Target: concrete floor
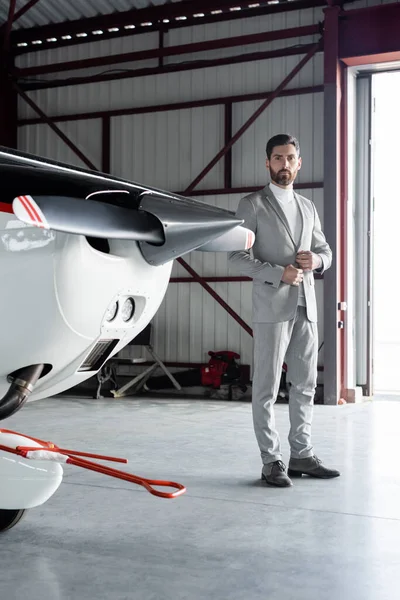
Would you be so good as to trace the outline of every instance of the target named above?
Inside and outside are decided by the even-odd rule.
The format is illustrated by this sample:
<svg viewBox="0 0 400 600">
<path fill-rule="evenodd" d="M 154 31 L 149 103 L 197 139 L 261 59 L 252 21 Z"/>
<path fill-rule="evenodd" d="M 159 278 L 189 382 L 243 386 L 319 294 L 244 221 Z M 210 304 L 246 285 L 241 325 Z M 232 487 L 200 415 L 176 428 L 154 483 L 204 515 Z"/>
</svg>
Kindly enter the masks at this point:
<svg viewBox="0 0 400 600">
<path fill-rule="evenodd" d="M 187 494 L 173 501 L 155 498 L 139 487 L 67 465 L 63 485 L 46 505 L 30 511 L 14 529 L 0 535 L 0 599 L 14 600 L 256 600 L 398 600 L 400 552 L 400 481 L 398 454 L 400 402 L 387 401 L 335 407 L 316 406 L 314 424 L 314 441 L 318 456 L 342 471 L 342 477 L 328 482 L 301 478 L 292 489 L 279 490 L 260 484 L 260 464 L 252 428 L 250 404 L 208 401 L 158 401 L 149 399 L 95 400 L 59 398 L 30 404 L 1 425 L 72 448 L 128 457 L 130 471 L 144 476 L 176 480 L 187 485 Z M 287 458 L 288 407 L 278 404 L 276 412 Z"/>
</svg>

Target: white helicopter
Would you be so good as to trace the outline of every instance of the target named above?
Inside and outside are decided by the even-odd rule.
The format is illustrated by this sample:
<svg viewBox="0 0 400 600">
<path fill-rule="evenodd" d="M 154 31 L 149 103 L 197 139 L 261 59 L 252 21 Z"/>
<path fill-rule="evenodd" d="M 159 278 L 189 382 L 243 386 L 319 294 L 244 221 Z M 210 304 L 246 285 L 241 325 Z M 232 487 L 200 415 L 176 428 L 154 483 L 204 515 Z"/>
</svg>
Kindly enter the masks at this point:
<svg viewBox="0 0 400 600">
<path fill-rule="evenodd" d="M 86 170 L 6 148 L 0 147 L 0 268 L 2 283 L 0 299 L 0 420 L 4 420 L 19 410 L 29 398 L 33 400 L 49 397 L 71 388 L 96 374 L 108 360 L 136 337 L 151 321 L 165 296 L 174 259 L 192 251 L 230 251 L 252 248 L 255 236 L 231 213 L 202 202 L 100 173 Z M 185 491 L 182 485 L 169 482 L 151 482 L 97 465 L 83 459 L 84 453 L 65 453 L 54 445 L 0 428 L 0 532 L 14 527 L 27 509 L 44 503 L 55 493 L 62 481 L 63 470 L 61 464 L 67 462 L 144 485 L 149 492 L 166 497 L 174 497 Z M 153 491 L 152 484 L 175 486 L 179 490 L 171 495 Z"/>
</svg>

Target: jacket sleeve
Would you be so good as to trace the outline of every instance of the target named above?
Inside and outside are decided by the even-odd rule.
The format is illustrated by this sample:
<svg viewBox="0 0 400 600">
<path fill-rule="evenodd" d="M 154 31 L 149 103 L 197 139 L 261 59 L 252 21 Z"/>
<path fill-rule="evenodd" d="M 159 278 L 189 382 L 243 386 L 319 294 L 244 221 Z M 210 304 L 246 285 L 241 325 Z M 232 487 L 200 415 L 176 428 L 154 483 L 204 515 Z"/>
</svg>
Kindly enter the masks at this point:
<svg viewBox="0 0 400 600">
<path fill-rule="evenodd" d="M 321 223 L 316 209 L 314 204 L 312 204 L 314 212 L 314 225 L 312 237 L 311 251 L 320 256 L 322 260 L 322 264 L 320 268 L 316 269 L 317 273 L 322 273 L 330 267 L 332 262 L 332 252 L 330 247 L 326 240 L 325 236 L 322 230 Z"/>
<path fill-rule="evenodd" d="M 281 282 L 282 275 L 284 271 L 284 267 L 255 259 L 252 255 L 251 250 L 245 251 L 236 251 L 229 253 L 228 259 L 234 271 L 240 274 L 265 283 L 277 288 Z M 254 205 L 249 197 L 244 197 L 240 202 L 236 214 L 237 217 L 244 220 L 243 225 L 252 231 L 257 236 L 257 219 Z"/>
</svg>

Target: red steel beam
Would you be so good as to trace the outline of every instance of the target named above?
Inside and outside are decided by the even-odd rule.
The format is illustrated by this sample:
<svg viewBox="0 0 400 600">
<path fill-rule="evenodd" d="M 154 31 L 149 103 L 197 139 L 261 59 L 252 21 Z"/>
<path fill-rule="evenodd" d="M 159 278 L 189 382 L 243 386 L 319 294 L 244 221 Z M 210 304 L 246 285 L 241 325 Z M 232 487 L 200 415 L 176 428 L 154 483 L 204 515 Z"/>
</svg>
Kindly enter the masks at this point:
<svg viewBox="0 0 400 600">
<path fill-rule="evenodd" d="M 21 89 L 17 83 L 13 82 L 13 86 L 16 91 L 27 103 L 37 114 L 39 114 L 43 122 L 47 123 L 50 127 L 67 145 L 89 168 L 94 170 L 98 170 L 95 166 L 80 150 L 54 123 L 26 93 Z"/>
<path fill-rule="evenodd" d="M 187 362 L 169 361 L 163 361 L 165 366 L 171 368 L 199 369 L 204 366 L 204 363 Z M 243 374 L 249 373 L 249 369 L 250 369 L 249 365 L 245 365 L 241 364 L 240 366 Z M 140 363 L 140 366 L 144 367 L 153 365 L 154 363 L 150 361 L 145 361 Z M 324 371 L 324 367 L 319 365 L 318 365 L 317 369 L 320 373 Z M 287 370 L 286 364 L 284 364 L 284 370 Z M 250 381 L 249 375 L 245 375 L 248 376 L 248 381 Z"/>
<path fill-rule="evenodd" d="M 111 149 L 111 120 L 109 116 L 104 116 L 102 119 L 102 173 L 110 173 L 111 167 L 111 159 L 110 155 Z"/>
<path fill-rule="evenodd" d="M 187 363 L 183 362 L 171 361 L 163 361 L 165 366 L 172 368 L 181 368 L 194 369 L 198 369 L 204 366 L 204 363 L 187 362 Z M 154 364 L 153 362 L 149 361 L 140 362 L 140 366 L 150 366 Z M 249 365 L 240 365 L 241 368 L 246 371 L 249 369 Z M 323 372 L 325 367 L 319 365 L 317 368 L 318 371 Z M 286 371 L 286 364 L 284 364 L 284 368 Z"/>
<path fill-rule="evenodd" d="M 348 93 L 347 84 L 347 70 L 341 67 L 341 92 L 339 132 L 339 173 L 340 177 L 339 184 L 339 194 L 340 206 L 339 210 L 340 238 L 340 248 L 339 257 L 340 261 L 339 276 L 339 299 L 343 300 L 348 298 L 347 274 L 348 246 L 347 215 L 348 187 L 348 130 L 347 126 L 348 118 L 348 106 L 347 97 Z M 346 340 L 346 329 L 353 325 L 347 321 L 347 312 L 343 311 L 338 313 L 345 328 L 340 331 L 340 357 L 341 361 L 340 366 L 342 395 L 349 402 L 348 357 L 348 350 Z"/>
<path fill-rule="evenodd" d="M 13 57 L 10 53 L 10 36 L 12 24 L 15 19 L 16 0 L 10 0 L 9 5 L 8 19 L 0 28 L 0 39 L 3 38 L 3 55 L 0 60 L 0 144 L 13 148 L 17 148 L 17 97 L 12 85 L 12 81 L 7 70 L 13 66 Z"/>
<path fill-rule="evenodd" d="M 13 32 L 12 41 L 16 53 L 31 52 L 55 47 L 86 43 L 96 40 L 135 35 L 168 27 L 168 29 L 200 25 L 219 22 L 301 10 L 325 6 L 325 0 L 297 0 L 289 2 L 281 2 L 272 5 L 267 2 L 260 2 L 260 6 L 250 9 L 243 5 L 241 11 L 230 11 L 229 9 L 238 5 L 237 0 L 228 0 L 222 3 L 215 0 L 188 0 L 173 4 L 165 4 L 161 6 L 142 9 L 134 9 L 122 12 L 116 12 L 112 14 L 36 27 Z M 31 45 L 27 48 L 19 48 L 15 46 L 19 43 L 29 43 L 38 39 L 43 41 L 40 47 Z M 221 14 L 211 14 L 211 10 L 219 10 L 221 3 L 226 11 Z M 185 21 L 176 20 L 181 14 L 188 17 Z M 57 38 L 57 42 L 46 43 L 47 38 Z M 135 25 L 135 29 L 123 29 L 127 24 Z M 87 37 L 75 37 L 81 32 L 88 33 Z M 193 17 L 197 12 L 206 15 L 201 18 Z M 91 33 L 100 30 L 104 32 L 101 36 Z M 71 35 L 72 39 L 63 40 L 62 36 Z M 152 23 L 152 26 L 142 26 L 141 23 Z M 118 28 L 118 31 L 109 32 L 109 28 Z M 165 18 L 169 19 L 169 23 L 162 23 Z"/>
<path fill-rule="evenodd" d="M 227 102 L 224 107 L 224 115 L 225 119 L 224 126 L 224 132 L 225 144 L 228 143 L 232 136 L 232 126 L 233 110 L 233 106 L 231 102 Z M 232 152 L 230 151 L 225 154 L 224 160 L 224 187 L 228 189 L 232 187 Z"/>
<path fill-rule="evenodd" d="M 65 62 L 61 62 L 19 69 L 15 69 L 13 75 L 20 77 L 28 77 L 88 68 L 104 67 L 109 65 L 148 60 L 195 53 L 236 47 L 269 42 L 279 40 L 310 36 L 320 33 L 319 24 L 280 30 L 274 30 L 268 32 L 231 37 L 187 44 L 183 44 L 172 46 L 112 55 Z"/>
<path fill-rule="evenodd" d="M 17 134 L 18 130 L 17 125 L 17 95 L 12 85 L 12 82 L 4 66 L 0 64 L 0 145 L 12 148 L 17 148 Z"/>
<path fill-rule="evenodd" d="M 305 44 L 301 46 L 297 45 L 293 47 L 261 52 L 250 53 L 210 60 L 194 60 L 181 63 L 166 65 L 163 67 L 152 67 L 135 69 L 95 75 L 87 76 L 70 77 L 65 79 L 58 79 L 52 78 L 47 80 L 31 82 L 21 82 L 21 87 L 26 90 L 31 90 L 57 88 L 61 87 L 109 81 L 171 73 L 175 72 L 192 71 L 196 69 L 208 68 L 262 60 L 306 54 L 314 44 Z"/>
<path fill-rule="evenodd" d="M 81 113 L 51 116 L 53 122 L 64 122 L 82 120 L 96 119 L 106 117 L 116 117 L 128 115 L 173 111 L 203 107 L 222 105 L 251 101 L 263 100 L 269 97 L 273 92 L 268 92 L 238 95 L 225 97 L 218 97 L 200 100 L 153 105 L 103 111 L 94 111 L 86 113 Z M 307 87 L 284 89 L 279 95 L 279 97 L 295 96 L 307 94 L 320 93 L 324 91 L 324 85 L 316 85 Z M 40 123 L 42 119 L 34 118 L 20 119 L 18 123 L 20 126 L 36 124 Z"/>
<path fill-rule="evenodd" d="M 208 277 L 206 276 L 202 276 L 202 280 L 206 282 L 213 283 L 228 282 L 251 282 L 252 280 L 251 278 L 238 276 L 227 276 L 223 277 L 213 276 Z M 169 281 L 172 283 L 198 283 L 197 279 L 190 277 L 171 277 Z"/>
<path fill-rule="evenodd" d="M 324 98 L 324 229 L 334 257 L 330 269 L 325 273 L 324 282 L 324 330 L 325 362 L 324 385 L 324 403 L 336 405 L 341 397 L 342 379 L 342 340 L 344 330 L 339 328 L 340 315 L 339 310 L 339 302 L 344 299 L 340 297 L 340 263 L 341 259 L 340 202 L 340 106 L 342 97 L 341 80 L 341 65 L 339 59 L 339 25 L 340 7 L 332 6 L 325 9 L 325 22 L 324 83 L 325 87 Z"/>
<path fill-rule="evenodd" d="M 163 361 L 164 365 L 171 368 L 199 369 L 205 365 L 205 363 L 186 362 L 168 361 Z M 241 373 L 246 379 L 247 382 L 251 379 L 249 377 L 250 369 L 249 365 L 240 364 Z M 144 367 L 154 365 L 154 362 L 146 360 L 147 361 L 140 362 L 139 366 Z"/>
<path fill-rule="evenodd" d="M 163 29 L 160 29 L 159 32 L 159 48 L 162 49 L 163 49 L 165 45 L 164 42 L 164 33 L 165 33 Z M 159 67 L 163 67 L 164 65 L 164 56 L 162 55 L 160 55 L 158 61 L 159 61 L 158 64 Z"/>
<path fill-rule="evenodd" d="M 383 63 L 400 63 L 400 49 L 399 51 L 388 53 L 371 54 L 363 56 L 350 57 L 342 59 L 342 62 L 346 65 L 350 67 L 358 67 L 364 65 L 375 65 Z"/>
<path fill-rule="evenodd" d="M 320 48 L 320 42 L 316 42 L 303 59 L 298 64 L 287 76 L 276 89 L 261 105 L 249 119 L 244 124 L 231 139 L 210 162 L 189 186 L 185 191 L 185 193 L 190 193 L 218 162 L 230 149 L 235 143 L 247 130 L 282 91 L 300 71 L 314 56 Z"/>
<path fill-rule="evenodd" d="M 338 52 L 339 58 L 343 60 L 348 64 L 368 64 L 372 57 L 376 62 L 399 60 L 400 56 L 400 38 L 399 34 L 400 12 L 400 2 L 391 4 L 380 5 L 357 10 L 346 11 L 340 14 L 339 29 L 339 45 Z"/>
<path fill-rule="evenodd" d="M 3 43 L 3 50 L 5 54 L 6 60 L 9 51 L 10 43 L 10 36 L 13 20 L 14 22 L 15 16 L 16 0 L 9 0 L 9 8 L 8 17 L 7 21 L 3 24 L 2 28 L 4 32 Z"/>
</svg>

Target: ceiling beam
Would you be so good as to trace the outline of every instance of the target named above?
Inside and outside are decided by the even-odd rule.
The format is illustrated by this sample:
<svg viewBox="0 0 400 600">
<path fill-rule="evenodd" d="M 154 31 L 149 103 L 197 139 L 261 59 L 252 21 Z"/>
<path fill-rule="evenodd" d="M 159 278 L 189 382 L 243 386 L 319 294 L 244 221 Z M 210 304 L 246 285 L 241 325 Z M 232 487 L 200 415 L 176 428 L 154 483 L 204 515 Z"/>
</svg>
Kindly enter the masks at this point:
<svg viewBox="0 0 400 600">
<path fill-rule="evenodd" d="M 273 92 L 269 91 L 249 94 L 226 96 L 179 102 L 173 102 L 165 104 L 161 104 L 140 106 L 118 109 L 113 109 L 80 113 L 57 115 L 51 115 L 53 122 L 67 122 L 94 119 L 111 118 L 124 116 L 172 111 L 183 110 L 238 103 L 263 100 L 267 99 Z M 284 89 L 279 95 L 279 97 L 286 97 L 320 93 L 324 91 L 324 85 L 306 86 L 305 87 Z M 18 126 L 24 126 L 42 123 L 42 118 L 29 118 L 27 119 L 19 119 Z"/>
<path fill-rule="evenodd" d="M 126 79 L 164 74 L 175 72 L 192 71 L 196 69 L 210 68 L 228 65 L 301 55 L 307 53 L 313 45 L 312 43 L 269 51 L 240 54 L 232 56 L 215 59 L 194 60 L 180 63 L 168 64 L 161 67 L 151 67 L 132 69 L 114 69 L 110 72 L 101 73 L 93 75 L 87 75 L 62 78 L 50 77 L 47 79 L 38 80 L 33 79 L 32 81 L 20 79 L 19 83 L 24 90 L 47 89 L 61 87 L 66 87 Z M 320 50 L 323 51 L 322 45 Z"/>
</svg>

